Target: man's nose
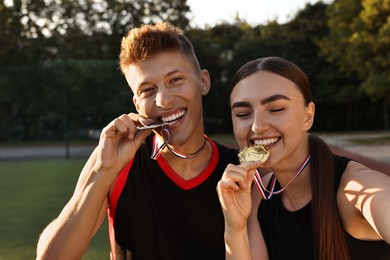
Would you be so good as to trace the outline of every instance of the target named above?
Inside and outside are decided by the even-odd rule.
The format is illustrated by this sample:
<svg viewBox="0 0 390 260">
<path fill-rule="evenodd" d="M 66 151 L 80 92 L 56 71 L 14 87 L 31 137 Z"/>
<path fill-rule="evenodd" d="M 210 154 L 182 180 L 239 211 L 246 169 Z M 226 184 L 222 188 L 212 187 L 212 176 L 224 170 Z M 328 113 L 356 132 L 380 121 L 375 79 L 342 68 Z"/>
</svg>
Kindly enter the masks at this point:
<svg viewBox="0 0 390 260">
<path fill-rule="evenodd" d="M 157 92 L 155 101 L 157 106 L 165 108 L 169 108 L 171 105 L 174 99 L 174 97 L 168 88 L 164 86 L 160 86 Z"/>
</svg>

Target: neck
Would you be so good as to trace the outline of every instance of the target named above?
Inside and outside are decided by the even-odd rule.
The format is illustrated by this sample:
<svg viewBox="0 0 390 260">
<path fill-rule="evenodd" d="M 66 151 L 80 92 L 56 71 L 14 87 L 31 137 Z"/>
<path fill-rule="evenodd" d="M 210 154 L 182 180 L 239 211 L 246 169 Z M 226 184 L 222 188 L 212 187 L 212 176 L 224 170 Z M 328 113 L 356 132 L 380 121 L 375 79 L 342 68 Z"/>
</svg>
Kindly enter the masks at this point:
<svg viewBox="0 0 390 260">
<path fill-rule="evenodd" d="M 281 169 L 274 171 L 275 176 L 277 179 L 282 189 L 284 189 L 282 195 L 282 200 L 285 207 L 289 210 L 295 210 L 300 208 L 306 205 L 311 199 L 310 162 L 306 160 L 310 159 L 308 157 L 301 162 L 293 167 Z M 306 165 L 306 167 L 303 166 Z"/>
<path fill-rule="evenodd" d="M 191 179 L 197 176 L 205 169 L 206 169 L 211 157 L 212 153 L 212 146 L 203 135 L 202 141 L 198 141 L 193 145 L 188 144 L 178 147 L 169 146 L 164 148 L 162 152 L 162 155 L 169 165 L 174 169 L 176 173 L 184 179 L 187 180 Z"/>
<path fill-rule="evenodd" d="M 189 159 L 183 159 L 176 156 L 170 152 L 165 152 L 164 150 L 163 157 L 175 171 L 176 173 L 184 179 L 187 180 L 191 179 L 197 176 L 204 171 L 207 167 L 209 163 L 212 153 L 212 148 L 211 143 L 207 142 L 202 150 L 196 157 Z"/>
<path fill-rule="evenodd" d="M 304 206 L 311 201 L 311 197 L 310 167 L 306 167 L 302 172 L 293 182 L 289 184 L 283 192 L 281 196 L 282 196 L 282 201 L 285 208 L 291 211 L 294 211 L 300 209 Z M 281 185 L 283 188 L 283 184 L 279 182 Z"/>
<path fill-rule="evenodd" d="M 287 155 L 272 166 L 272 170 L 282 188 L 286 186 L 299 170 L 309 154 L 309 149 L 308 145 L 305 145 L 303 140 L 303 144 L 293 152 Z M 306 167 L 293 183 L 290 183 L 290 185 L 296 183 L 305 178 L 302 176 L 307 176 L 306 172 L 310 167 Z"/>
</svg>

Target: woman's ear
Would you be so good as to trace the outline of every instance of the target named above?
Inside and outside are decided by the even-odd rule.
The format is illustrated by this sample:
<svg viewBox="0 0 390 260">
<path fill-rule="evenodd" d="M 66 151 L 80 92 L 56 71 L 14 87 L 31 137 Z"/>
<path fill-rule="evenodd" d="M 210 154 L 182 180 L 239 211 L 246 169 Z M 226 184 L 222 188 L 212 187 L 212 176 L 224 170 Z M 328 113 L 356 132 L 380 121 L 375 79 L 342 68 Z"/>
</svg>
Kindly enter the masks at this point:
<svg viewBox="0 0 390 260">
<path fill-rule="evenodd" d="M 207 70 L 203 69 L 201 72 L 201 94 L 204 96 L 208 94 L 211 85 L 209 72 Z"/>
<path fill-rule="evenodd" d="M 315 104 L 312 102 L 310 102 L 307 107 L 306 110 L 306 112 L 304 124 L 304 130 L 309 131 L 312 126 L 314 122 L 315 108 Z"/>
</svg>

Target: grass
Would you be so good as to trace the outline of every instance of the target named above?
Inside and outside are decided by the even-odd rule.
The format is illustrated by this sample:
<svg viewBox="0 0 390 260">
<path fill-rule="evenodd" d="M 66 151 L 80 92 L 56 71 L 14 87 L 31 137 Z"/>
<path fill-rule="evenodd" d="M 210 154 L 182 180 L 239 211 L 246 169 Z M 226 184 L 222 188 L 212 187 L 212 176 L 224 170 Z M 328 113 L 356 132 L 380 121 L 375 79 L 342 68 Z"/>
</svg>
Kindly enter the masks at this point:
<svg viewBox="0 0 390 260">
<path fill-rule="evenodd" d="M 39 235 L 42 231 L 60 212 L 71 196 L 75 187 L 80 172 L 87 159 L 62 159 L 52 160 L 20 160 L 0 161 L 0 204 L 3 208 L 0 212 L 0 260 L 16 260 L 35 259 L 36 255 L 35 251 Z M 109 251 L 108 228 L 106 220 L 100 229 L 93 239 L 83 259 L 83 260 L 94 259 L 109 259 Z M 236 144 L 233 135 L 212 135 L 211 137 L 220 143 Z M 19 146 L 17 144 L 12 144 L 11 147 Z M 53 145 L 49 141 L 48 145 Z"/>
<path fill-rule="evenodd" d="M 39 235 L 49 222 L 58 215 L 63 207 L 72 195 L 79 174 L 85 162 L 85 159 L 73 159 L 71 160 L 41 160 L 19 161 L 1 161 L 0 166 L 0 204 L 3 208 L 0 212 L 0 260 L 11 259 L 36 259 L 35 249 Z M 93 239 L 89 248 L 83 259 L 109 259 L 109 245 L 107 231 L 107 220 Z"/>
</svg>

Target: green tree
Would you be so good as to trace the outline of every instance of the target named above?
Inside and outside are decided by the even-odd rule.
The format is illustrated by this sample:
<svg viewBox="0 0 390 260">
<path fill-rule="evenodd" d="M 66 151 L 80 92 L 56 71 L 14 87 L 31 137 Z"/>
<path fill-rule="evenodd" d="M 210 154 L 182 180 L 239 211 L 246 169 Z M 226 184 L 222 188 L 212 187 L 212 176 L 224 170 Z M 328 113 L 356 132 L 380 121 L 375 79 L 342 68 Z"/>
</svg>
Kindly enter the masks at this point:
<svg viewBox="0 0 390 260">
<path fill-rule="evenodd" d="M 383 115 L 383 125 L 385 129 L 389 129 L 389 124 L 390 78 L 390 0 L 335 0 L 329 7 L 327 12 L 330 31 L 329 35 L 320 45 L 322 52 L 330 62 L 337 64 L 342 70 L 350 75 L 357 75 L 361 81 L 358 89 L 369 96 L 373 102 L 382 101 Z"/>
<path fill-rule="evenodd" d="M 193 43 L 196 52 L 201 66 L 209 71 L 211 76 L 211 90 L 204 100 L 204 106 L 205 128 L 208 133 L 223 132 L 230 131 L 230 110 L 228 104 L 229 82 L 230 78 L 228 74 L 228 67 L 232 60 L 233 53 L 235 49 L 235 45 L 239 42 L 243 33 L 243 27 L 250 27 L 245 23 L 238 22 L 234 24 L 221 23 L 213 27 L 205 29 L 193 29 L 188 31 L 188 35 Z"/>
<path fill-rule="evenodd" d="M 6 132 L 7 138 L 13 139 L 21 137 L 31 139 L 43 134 L 61 138 L 61 130 L 66 124 L 72 129 L 84 126 L 84 118 L 93 118 L 91 125 L 101 127 L 119 113 L 128 112 L 132 109 L 130 91 L 118 68 L 117 62 L 121 39 L 130 28 L 145 23 L 164 20 L 188 29 L 187 14 L 189 10 L 185 0 L 172 0 L 168 1 L 156 0 L 47 0 L 43 1 L 12 0 L 8 6 L 1 0 L 0 5 L 0 120 L 2 128 L 0 132 Z M 69 120 L 64 120 L 65 115 L 69 115 Z"/>
</svg>

